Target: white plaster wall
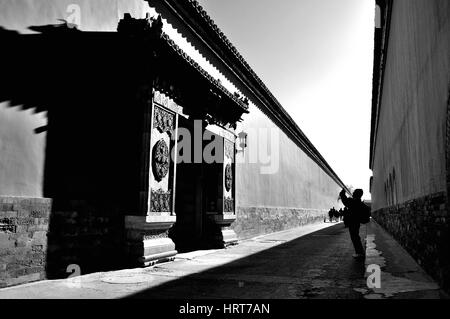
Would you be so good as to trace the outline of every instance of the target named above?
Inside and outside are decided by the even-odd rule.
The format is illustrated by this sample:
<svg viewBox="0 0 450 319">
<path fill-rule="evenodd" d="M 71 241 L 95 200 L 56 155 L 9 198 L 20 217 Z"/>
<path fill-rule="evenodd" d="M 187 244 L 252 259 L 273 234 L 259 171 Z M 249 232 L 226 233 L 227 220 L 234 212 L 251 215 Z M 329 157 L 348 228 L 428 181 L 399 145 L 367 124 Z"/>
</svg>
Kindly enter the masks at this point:
<svg viewBox="0 0 450 319">
<path fill-rule="evenodd" d="M 34 114 L 32 109 L 24 111 L 18 105 L 12 108 L 6 103 L 0 103 L 0 195 L 43 197 L 43 178 L 44 170 L 46 133 L 35 134 L 33 129 L 47 125 L 46 113 Z M 26 28 L 34 25 L 58 24 L 57 19 L 68 19 L 73 12 L 67 10 L 72 3 L 80 7 L 80 29 L 86 31 L 115 31 L 119 20 L 125 12 L 131 12 L 134 17 L 144 17 L 146 12 L 150 11 L 147 3 L 141 0 L 6 0 L 1 0 L 0 5 L 0 26 L 6 29 L 14 30 L 24 33 L 32 33 Z"/>
<path fill-rule="evenodd" d="M 450 79 L 450 2 L 446 0 L 395 0 L 393 9 L 383 94 L 374 156 L 372 197 L 374 210 L 387 206 L 384 190 L 384 184 L 390 174 L 395 168 L 398 203 L 429 194 L 445 190 L 445 144 L 447 103 Z"/>
<path fill-rule="evenodd" d="M 340 187 L 290 139 L 277 127 L 273 123 L 267 116 L 254 106 L 251 106 L 249 114 L 244 116 L 244 121 L 238 126 L 236 133 L 243 131 L 248 133 L 248 146 L 245 150 L 245 162 L 242 153 L 238 153 L 236 157 L 236 193 L 237 207 L 257 207 L 323 209 L 327 210 L 331 207 L 340 207 L 341 203 L 337 201 Z M 268 164 L 264 157 L 258 156 L 262 160 L 255 163 L 250 159 L 255 148 L 259 149 L 267 144 L 260 142 L 264 140 L 264 134 L 270 136 L 271 132 L 276 137 L 274 141 L 278 142 L 279 146 L 270 144 L 270 152 L 263 152 L 263 154 L 270 154 L 272 164 Z M 264 174 L 262 169 L 274 172 L 270 174 Z M 272 165 L 274 169 L 267 169 Z M 278 166 L 276 163 L 278 156 Z"/>
<path fill-rule="evenodd" d="M 0 26 L 9 29 L 16 30 L 22 33 L 28 33 L 33 31 L 27 30 L 28 26 L 51 24 L 59 24 L 58 19 L 72 19 L 74 12 L 71 5 L 77 5 L 80 9 L 80 29 L 84 31 L 116 31 L 118 22 L 122 18 L 124 13 L 129 12 L 132 16 L 141 18 L 145 17 L 145 12 L 150 12 L 150 8 L 146 2 L 142 0 L 41 0 L 2 0 L 0 3 Z"/>
<path fill-rule="evenodd" d="M 0 103 L 0 195 L 42 197 L 43 191 L 44 155 L 45 151 L 46 133 L 35 134 L 34 129 L 47 124 L 46 112 L 42 112 L 38 114 L 34 114 L 32 109 L 22 110 L 20 106 L 10 107 L 8 103 Z"/>
</svg>

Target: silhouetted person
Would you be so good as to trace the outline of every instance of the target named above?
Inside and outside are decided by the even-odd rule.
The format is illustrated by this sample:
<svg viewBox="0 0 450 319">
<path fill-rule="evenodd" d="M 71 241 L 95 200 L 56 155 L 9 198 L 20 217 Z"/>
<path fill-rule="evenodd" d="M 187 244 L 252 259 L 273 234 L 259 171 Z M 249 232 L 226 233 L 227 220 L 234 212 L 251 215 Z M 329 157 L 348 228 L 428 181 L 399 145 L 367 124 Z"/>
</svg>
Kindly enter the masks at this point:
<svg viewBox="0 0 450 319">
<path fill-rule="evenodd" d="M 342 201 L 346 208 L 349 208 L 345 218 L 345 223 L 349 230 L 350 235 L 355 251 L 353 257 L 358 258 L 365 258 L 365 252 L 363 247 L 361 241 L 359 234 L 360 224 L 360 216 L 364 213 L 365 205 L 361 200 L 363 193 L 363 189 L 356 189 L 353 193 L 352 198 L 347 198 L 344 188 L 339 194 Z"/>
<path fill-rule="evenodd" d="M 328 213 L 330 223 L 331 221 L 332 223 L 332 218 L 334 214 L 333 212 L 334 208 L 334 207 L 330 209 Z"/>
<path fill-rule="evenodd" d="M 348 209 L 347 207 L 344 207 L 343 212 L 343 220 L 345 227 L 348 227 L 347 223 Z"/>
<path fill-rule="evenodd" d="M 333 213 L 333 215 L 337 223 L 339 221 L 340 215 L 339 211 L 335 209 Z"/>
</svg>

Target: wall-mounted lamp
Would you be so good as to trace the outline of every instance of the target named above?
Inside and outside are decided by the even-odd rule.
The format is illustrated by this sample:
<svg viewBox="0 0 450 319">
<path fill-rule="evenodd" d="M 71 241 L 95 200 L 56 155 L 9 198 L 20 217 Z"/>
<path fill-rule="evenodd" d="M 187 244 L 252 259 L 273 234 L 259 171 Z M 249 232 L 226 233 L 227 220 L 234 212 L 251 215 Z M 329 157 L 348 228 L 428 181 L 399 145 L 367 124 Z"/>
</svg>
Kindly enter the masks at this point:
<svg viewBox="0 0 450 319">
<path fill-rule="evenodd" d="M 243 131 L 238 134 L 239 145 L 240 149 L 236 149 L 237 154 L 238 153 L 240 152 L 244 153 L 244 151 L 247 146 L 247 136 L 248 134 Z"/>
</svg>

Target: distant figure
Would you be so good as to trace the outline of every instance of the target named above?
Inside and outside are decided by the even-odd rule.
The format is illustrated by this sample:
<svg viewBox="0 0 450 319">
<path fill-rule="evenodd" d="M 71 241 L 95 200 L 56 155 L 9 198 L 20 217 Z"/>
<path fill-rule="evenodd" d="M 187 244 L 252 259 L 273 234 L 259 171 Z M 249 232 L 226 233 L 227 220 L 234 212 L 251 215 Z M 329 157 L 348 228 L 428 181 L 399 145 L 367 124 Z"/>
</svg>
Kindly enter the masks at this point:
<svg viewBox="0 0 450 319">
<path fill-rule="evenodd" d="M 336 222 L 339 222 L 340 214 L 340 212 L 339 211 L 335 209 L 333 213 L 334 219 L 335 217 Z"/>
<path fill-rule="evenodd" d="M 334 211 L 334 207 L 330 209 L 328 213 L 329 218 L 329 222 L 332 222 L 332 219 L 334 214 L 333 209 Z"/>
<path fill-rule="evenodd" d="M 341 207 L 338 212 L 339 219 L 338 217 L 339 221 L 341 221 L 343 220 L 343 210 Z"/>
<path fill-rule="evenodd" d="M 365 258 L 365 252 L 360 239 L 359 232 L 361 219 L 361 215 L 363 215 L 367 207 L 361 200 L 363 193 L 363 189 L 356 189 L 353 193 L 352 198 L 347 198 L 344 188 L 339 194 L 342 201 L 345 206 L 348 210 L 344 220 L 345 224 L 349 229 L 350 236 L 355 250 L 354 258 Z"/>
</svg>

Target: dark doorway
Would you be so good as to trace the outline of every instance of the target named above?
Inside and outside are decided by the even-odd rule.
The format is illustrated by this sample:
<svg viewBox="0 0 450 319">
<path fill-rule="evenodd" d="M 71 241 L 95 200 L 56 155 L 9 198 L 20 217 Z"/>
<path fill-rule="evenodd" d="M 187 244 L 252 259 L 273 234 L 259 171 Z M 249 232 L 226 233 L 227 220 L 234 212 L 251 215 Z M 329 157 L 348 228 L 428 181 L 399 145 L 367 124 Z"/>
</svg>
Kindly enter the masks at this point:
<svg viewBox="0 0 450 319">
<path fill-rule="evenodd" d="M 186 129 L 190 132 L 190 143 L 191 147 L 190 151 L 180 147 L 180 155 L 189 160 L 178 162 L 176 174 L 176 188 L 175 211 L 177 216 L 177 220 L 169 234 L 176 246 L 178 252 L 187 252 L 202 249 L 210 249 L 217 248 L 214 239 L 220 231 L 220 229 L 209 216 L 217 212 L 218 183 L 221 163 L 206 163 L 202 156 L 200 162 L 198 157 L 196 164 L 194 151 L 198 148 L 204 149 L 204 141 L 194 141 L 194 139 L 199 137 L 194 135 L 194 121 L 181 117 L 179 119 L 179 128 Z M 179 142 L 183 142 L 187 145 L 186 141 L 180 141 L 187 136 L 179 136 Z M 203 135 L 204 130 L 202 127 L 201 131 Z M 187 151 L 190 156 L 185 156 Z M 202 143 L 198 146 L 194 143 Z M 214 137 L 221 139 L 218 135 Z"/>
</svg>

